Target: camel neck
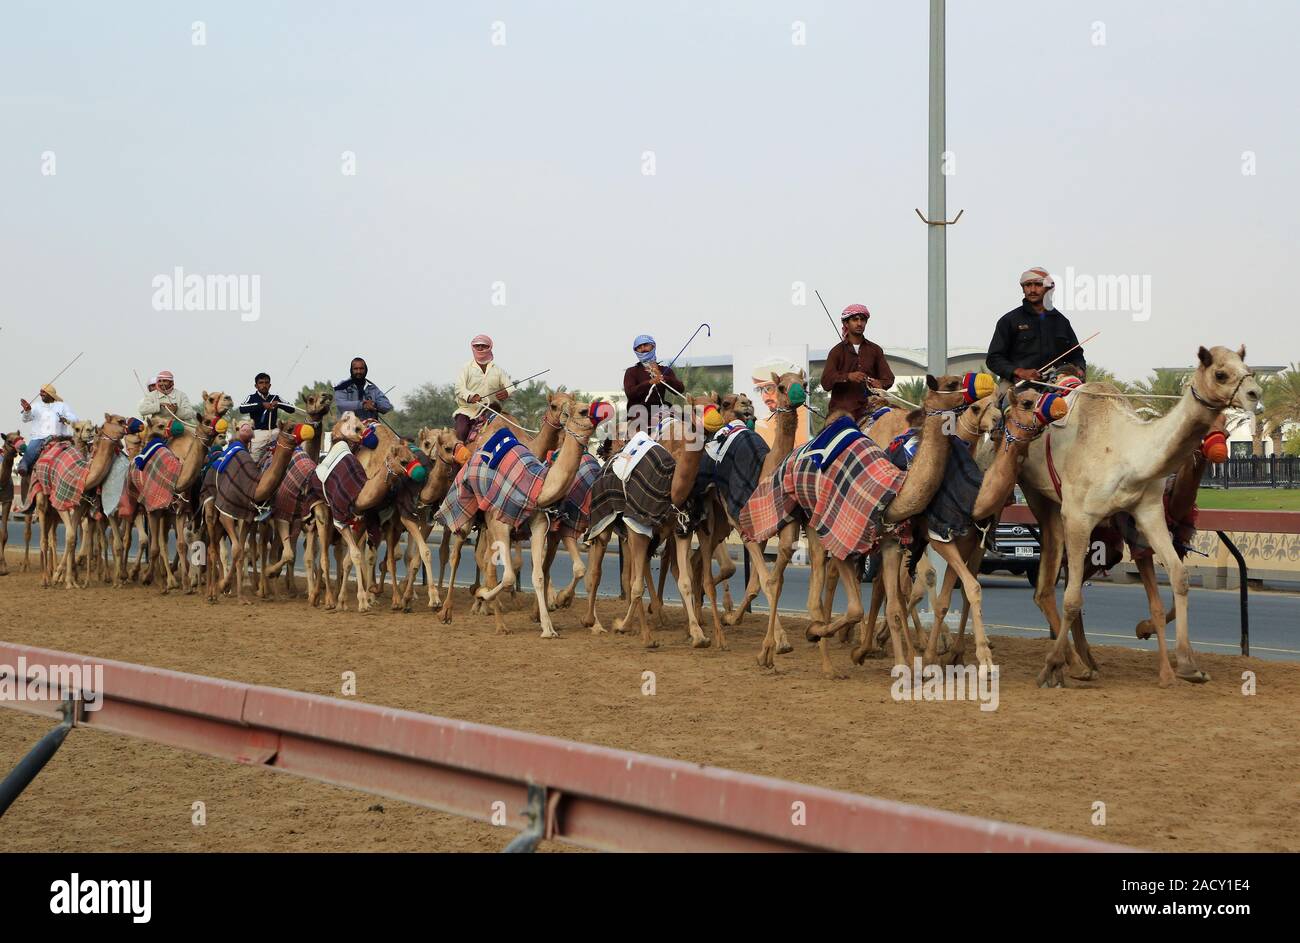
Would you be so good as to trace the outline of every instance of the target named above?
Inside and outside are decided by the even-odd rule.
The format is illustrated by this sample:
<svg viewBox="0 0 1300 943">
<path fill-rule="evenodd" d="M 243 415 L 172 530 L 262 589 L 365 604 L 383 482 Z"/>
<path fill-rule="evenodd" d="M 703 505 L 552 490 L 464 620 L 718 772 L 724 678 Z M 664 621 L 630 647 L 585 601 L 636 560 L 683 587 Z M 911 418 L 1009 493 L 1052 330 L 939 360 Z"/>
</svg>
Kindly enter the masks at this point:
<svg viewBox="0 0 1300 943">
<path fill-rule="evenodd" d="M 1194 399 L 1190 385 L 1181 398 L 1167 414 L 1145 425 L 1150 431 L 1132 457 L 1135 476 L 1148 480 L 1173 474 L 1199 445 L 1221 411 L 1213 411 Z"/>
<path fill-rule="evenodd" d="M 538 502 L 538 507 L 547 507 L 555 503 L 568 493 L 573 484 L 585 445 L 580 439 L 566 428 L 566 433 L 553 463 L 547 470 Z"/>
<path fill-rule="evenodd" d="M 760 474 L 764 477 L 772 472 L 778 464 L 786 458 L 793 450 L 797 431 L 798 415 L 797 409 L 791 409 L 778 414 L 778 420 L 772 445 L 766 457 Z"/>
</svg>

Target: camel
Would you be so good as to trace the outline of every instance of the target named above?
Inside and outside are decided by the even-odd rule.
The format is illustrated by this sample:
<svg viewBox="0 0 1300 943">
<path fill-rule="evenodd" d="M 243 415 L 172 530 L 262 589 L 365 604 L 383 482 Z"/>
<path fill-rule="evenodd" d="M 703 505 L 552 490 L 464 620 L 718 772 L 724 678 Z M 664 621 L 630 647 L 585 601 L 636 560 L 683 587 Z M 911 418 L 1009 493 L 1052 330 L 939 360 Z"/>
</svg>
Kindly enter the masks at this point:
<svg viewBox="0 0 1300 943">
<path fill-rule="evenodd" d="M 638 618 L 644 647 L 655 648 L 643 603 L 650 554 L 655 543 L 672 541 L 676 555 L 670 559 L 686 613 L 691 644 L 695 649 L 708 647 L 712 640 L 702 632 L 694 603 L 690 557 L 691 534 L 689 518 L 684 509 L 694 487 L 702 456 L 706 434 L 700 409 L 717 406 L 715 397 L 688 396 L 680 413 L 661 420 L 654 443 L 637 436 L 603 470 L 592 490 L 590 545 L 587 573 L 587 611 L 582 623 L 594 634 L 606 633 L 594 610 L 604 552 L 615 529 L 628 550 L 628 607 L 625 615 L 614 621 L 614 632 L 626 632 L 634 616 Z M 641 455 L 626 483 L 619 479 L 617 469 L 630 450 Z"/>
<path fill-rule="evenodd" d="M 402 524 L 408 527 L 413 525 L 418 529 L 419 539 L 426 544 L 432 530 L 433 514 L 445 498 L 461 465 L 457 459 L 460 443 L 451 429 L 422 427 L 418 430 L 416 438 L 422 454 L 426 457 L 428 474 L 424 482 L 415 491 L 413 505 L 409 512 L 410 524 L 403 517 Z M 449 532 L 444 530 L 442 547 L 440 553 L 440 569 L 437 584 L 433 585 L 432 569 L 426 569 L 426 578 L 430 583 L 428 596 L 430 609 L 438 608 L 441 598 L 439 588 L 442 583 L 442 568 L 446 566 Z M 407 573 L 401 595 L 402 609 L 409 609 L 418 568 L 412 566 L 414 554 L 409 543 L 406 558 Z"/>
<path fill-rule="evenodd" d="M 207 601 L 215 604 L 218 591 L 225 593 L 233 580 L 235 597 L 243 604 L 253 604 L 243 594 L 243 554 L 259 507 L 272 499 L 283 480 L 300 438 L 294 433 L 301 425 L 291 420 L 284 420 L 279 425 L 279 432 L 270 455 L 270 462 L 265 471 L 260 470 L 245 446 L 239 440 L 228 444 L 214 464 L 217 473 L 214 504 L 220 516 L 220 522 L 232 546 L 232 562 L 218 585 L 213 567 L 208 570 Z"/>
<path fill-rule="evenodd" d="M 317 596 L 316 548 L 322 537 L 328 537 L 330 526 L 327 520 L 317 521 L 316 511 L 324 502 L 323 494 L 311 487 L 312 482 L 318 482 L 313 473 L 320 460 L 324 417 L 333 406 L 333 392 L 317 392 L 308 393 L 302 404 L 313 432 L 294 452 L 289 468 L 275 494 L 275 508 L 271 521 L 281 549 L 279 560 L 264 563 L 263 572 L 268 581 L 275 580 L 283 569 L 287 596 L 293 599 L 297 594 L 294 584 L 294 568 L 297 535 L 301 529 L 304 533 L 304 560 L 307 577 L 307 592 L 310 600 Z"/>
<path fill-rule="evenodd" d="M 168 532 L 175 516 L 173 506 L 177 496 L 188 492 L 198 478 L 207 454 L 207 448 L 215 433 L 212 423 L 206 422 L 197 425 L 192 435 L 178 421 L 156 414 L 145 424 L 147 444 L 133 461 L 130 473 L 148 520 L 150 548 L 149 555 L 151 573 L 160 564 L 164 568 L 166 579 L 162 591 L 163 595 L 183 585 L 175 575 L 167 549 Z M 182 574 L 186 572 L 188 557 L 183 544 L 178 547 Z"/>
<path fill-rule="evenodd" d="M 65 531 L 65 544 L 62 561 L 63 575 L 66 588 L 85 587 L 87 583 L 78 583 L 76 575 L 76 551 L 85 507 L 82 499 L 86 492 L 98 488 L 110 470 L 113 458 L 125 433 L 127 420 L 123 417 L 105 413 L 105 423 L 93 452 L 88 454 L 79 449 L 75 441 L 55 440 L 46 446 L 33 469 L 33 487 L 39 486 L 43 496 L 41 524 L 42 548 L 49 542 L 50 554 L 42 553 L 43 571 L 42 585 L 47 586 L 54 582 L 54 542 L 56 525 L 62 520 Z"/>
<path fill-rule="evenodd" d="M 806 634 L 817 638 L 823 674 L 831 678 L 841 677 L 829 660 L 827 637 L 860 620 L 863 614 L 860 589 L 855 573 L 857 558 L 875 548 L 881 530 L 906 523 L 927 506 L 941 483 L 950 447 L 950 438 L 943 433 L 952 413 L 966 403 L 961 377 L 928 378 L 921 443 L 909 471 L 898 469 L 844 411 L 831 414 L 818 438 L 786 459 L 759 487 L 742 512 L 740 523 L 747 540 L 762 539 L 783 528 L 797 511 L 807 516 L 809 532 L 816 531 L 826 551 L 833 557 L 848 598 L 848 611 L 837 620 L 814 622 Z M 902 605 L 897 592 L 901 553 L 897 545 L 885 544 L 883 570 L 887 591 L 887 612 L 896 665 L 909 665 L 912 653 L 911 637 L 902 632 Z M 783 570 L 781 556 L 770 579 L 772 605 L 759 661 L 761 666 L 771 668 L 776 645 L 775 616 L 782 586 Z M 907 640 L 908 660 L 904 662 L 903 639 Z"/>
<path fill-rule="evenodd" d="M 1068 625 L 1083 670 L 1074 677 L 1093 681 L 1099 672 L 1081 628 L 1082 588 L 1092 531 L 1105 517 L 1126 510 L 1168 573 L 1175 596 L 1177 672 L 1171 671 L 1164 636 L 1165 611 L 1158 595 L 1150 597 L 1152 624 L 1159 646 L 1159 684 L 1167 688 L 1175 679 L 1204 684 L 1210 677 L 1196 666 L 1188 631 L 1186 569 L 1173 546 L 1164 517 L 1164 480 L 1196 449 L 1218 416 L 1229 406 L 1251 411 L 1260 403 L 1261 391 L 1246 363 L 1244 345 L 1235 352 L 1225 347 L 1198 348 L 1198 364 L 1181 398 L 1165 416 L 1144 421 L 1124 398 L 1089 393 L 1118 393 L 1109 383 L 1082 384 L 1070 394 L 1073 404 L 1064 427 L 1052 427 L 1030 449 L 1019 483 L 1042 530 L 1042 551 L 1035 600 L 1057 638 L 1038 677 L 1039 686 L 1064 686 L 1063 673 L 1069 659 L 1069 639 L 1061 623 Z M 1068 569 L 1063 621 L 1056 609 L 1055 584 L 1064 551 Z"/>
<path fill-rule="evenodd" d="M 22 435 L 18 432 L 3 434 L 3 440 L 0 444 L 0 576 L 8 575 L 6 550 L 8 537 L 8 525 L 14 499 L 13 468 L 18 453 L 17 449 Z"/>
<path fill-rule="evenodd" d="M 992 670 L 993 665 L 982 616 L 982 591 L 976 575 L 983 556 L 984 537 L 990 527 L 995 527 L 1000 513 L 1012 491 L 1031 444 L 1044 429 L 1046 418 L 1036 414 L 1041 398 L 1035 390 L 1013 390 L 1008 393 L 1008 407 L 1001 430 L 1000 442 L 992 464 L 984 474 L 970 516 L 971 525 L 965 533 L 954 536 L 949 542 L 929 541 L 947 566 L 937 598 L 932 605 L 934 620 L 923 658 L 927 664 L 936 658 L 938 639 L 956 582 L 960 578 L 963 589 L 963 611 L 957 639 L 950 652 L 951 663 L 960 664 L 964 648 L 964 632 L 968 613 L 973 614 L 977 659 L 981 667 Z M 1052 419 L 1064 415 L 1064 404 L 1057 400 L 1060 410 Z"/>
<path fill-rule="evenodd" d="M 323 492 L 335 531 L 342 537 L 348 554 L 346 565 L 341 566 L 335 600 L 327 599 L 326 609 L 332 611 L 334 601 L 340 610 L 347 608 L 343 595 L 349 568 L 357 569 L 357 611 L 371 612 L 372 598 L 362 551 L 353 527 L 364 527 L 366 512 L 377 509 L 390 500 L 393 485 L 408 475 L 408 470 L 420 465 L 404 442 L 396 441 L 375 452 L 377 458 L 369 474 L 352 450 L 361 443 L 369 427 L 351 411 L 345 411 L 334 424 L 331 431 L 331 449 L 317 468 L 317 476 L 323 483 Z M 319 548 L 323 579 L 328 580 L 328 544 Z"/>
<path fill-rule="evenodd" d="M 149 541 L 146 529 L 146 519 L 139 502 L 139 497 L 129 471 L 143 444 L 141 434 L 129 432 L 123 437 L 123 450 L 114 461 L 114 467 L 109 474 L 109 480 L 121 476 L 113 485 L 121 489 L 116 503 L 106 494 L 102 498 L 106 520 L 112 533 L 113 561 L 112 585 L 118 589 L 128 581 L 138 581 Z M 128 570 L 130 546 L 133 526 L 138 535 L 138 547 L 135 565 Z M 101 489 L 106 492 L 109 487 L 107 480 Z"/>
<path fill-rule="evenodd" d="M 544 464 L 507 430 L 498 430 L 485 440 L 466 464 L 439 510 L 441 521 L 459 537 L 481 510 L 485 516 L 486 545 L 493 552 L 483 560 L 486 581 L 495 579 L 495 564 L 500 561 L 504 570 L 501 582 L 479 588 L 476 597 L 491 605 L 498 635 L 507 633 L 496 599 L 502 591 L 515 585 L 515 569 L 508 550 L 513 531 L 527 531 L 532 547 L 531 581 L 538 600 L 542 638 L 558 638 L 547 606 L 543 571 L 549 523 L 546 510 L 562 501 L 569 493 L 587 445 L 597 426 L 612 413 L 603 402 L 581 403 L 570 401 L 562 415 L 564 437 L 552 465 Z M 442 611 L 450 612 L 450 596 Z"/>
<path fill-rule="evenodd" d="M 953 431 L 957 437 L 966 443 L 980 470 L 986 470 L 992 461 L 994 450 L 988 449 L 987 460 L 982 462 L 979 454 L 988 434 L 999 428 L 1003 420 L 1002 412 L 996 404 L 997 397 L 994 393 L 974 401 L 958 415 Z M 884 448 L 922 419 L 924 413 L 919 410 L 908 411 L 889 408 L 887 412 L 880 408 L 861 422 L 858 427 Z M 907 566 L 902 568 L 900 590 L 907 601 L 905 611 L 915 631 L 917 646 L 926 646 L 925 636 L 917 608 L 924 595 L 924 587 L 933 583 L 934 574 L 927 558 L 922 555 L 913 568 L 918 579 L 914 582 Z M 855 661 L 861 663 L 861 657 L 878 652 L 880 637 L 874 629 L 886 595 L 883 581 L 878 579 L 873 582 L 872 594 L 868 613 L 860 631 Z M 837 570 L 827 567 L 821 611 L 828 614 L 832 611 L 834 594 L 838 581 Z M 945 627 L 940 621 L 939 628 L 942 653 L 949 651 L 952 645 Z M 904 432 L 897 432 L 900 412 L 903 418 Z M 847 643 L 850 637 L 847 626 L 841 640 Z M 881 543 L 891 542 L 894 538 L 886 533 Z"/>
<path fill-rule="evenodd" d="M 481 445 L 502 429 L 506 429 L 535 456 L 543 455 L 558 443 L 558 438 L 573 404 L 572 396 L 562 391 L 555 391 L 548 396 L 548 409 L 536 434 L 523 428 L 507 413 L 482 407 L 483 422 L 472 441 Z M 459 529 L 448 528 L 445 523 L 439 570 L 438 589 L 442 593 L 444 571 L 450 558 L 450 582 L 438 616 L 445 625 L 453 620 L 452 600 L 461 551 L 465 542 L 476 529 L 481 530 L 485 520 L 481 512 Z M 475 545 L 475 559 L 479 574 L 487 574 L 489 567 L 489 541 L 479 540 Z M 482 601 L 475 586 L 470 589 L 475 592 L 471 613 L 482 612 Z M 461 452 L 463 466 L 467 464 L 472 454 L 468 447 Z M 495 566 L 492 565 L 492 579 L 495 579 Z M 457 486 L 453 483 L 450 495 Z M 458 474 L 465 474 L 464 466 Z"/>
</svg>

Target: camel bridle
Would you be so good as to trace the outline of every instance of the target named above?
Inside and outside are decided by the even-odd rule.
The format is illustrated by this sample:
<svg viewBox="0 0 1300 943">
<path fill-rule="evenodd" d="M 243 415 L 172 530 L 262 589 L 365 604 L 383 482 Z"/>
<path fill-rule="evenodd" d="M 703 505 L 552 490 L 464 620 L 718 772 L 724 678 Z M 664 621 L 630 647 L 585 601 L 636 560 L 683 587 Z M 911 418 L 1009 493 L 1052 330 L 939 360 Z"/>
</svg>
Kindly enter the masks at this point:
<svg viewBox="0 0 1300 943">
<path fill-rule="evenodd" d="M 1238 393 L 1245 380 L 1256 375 L 1251 371 L 1247 370 L 1240 378 L 1226 402 L 1218 405 L 1212 403 L 1196 389 L 1195 377 L 1189 382 L 1188 387 L 1194 400 L 1206 408 L 1216 412 L 1229 408 L 1236 399 Z"/>
</svg>

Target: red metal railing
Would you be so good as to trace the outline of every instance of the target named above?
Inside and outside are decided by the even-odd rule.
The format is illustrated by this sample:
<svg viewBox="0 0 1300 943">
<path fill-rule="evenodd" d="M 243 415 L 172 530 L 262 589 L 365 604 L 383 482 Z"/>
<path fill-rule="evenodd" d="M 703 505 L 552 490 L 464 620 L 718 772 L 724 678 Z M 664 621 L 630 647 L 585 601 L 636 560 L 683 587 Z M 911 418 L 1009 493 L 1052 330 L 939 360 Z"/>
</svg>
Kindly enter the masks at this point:
<svg viewBox="0 0 1300 943">
<path fill-rule="evenodd" d="M 674 851 L 836 850 L 841 851 L 1098 851 L 1131 850 L 1086 839 L 737 772 L 407 711 L 0 642 L 0 664 L 12 670 L 22 655 L 29 665 L 103 665 L 102 707 L 81 713 L 79 724 L 382 795 L 490 823 L 495 810 L 506 809 L 511 828 L 536 827 L 536 835 L 603 850 Z M 0 705 L 58 717 L 58 702 L 0 701 Z M 919 755 L 918 765 L 936 761 Z"/>
</svg>

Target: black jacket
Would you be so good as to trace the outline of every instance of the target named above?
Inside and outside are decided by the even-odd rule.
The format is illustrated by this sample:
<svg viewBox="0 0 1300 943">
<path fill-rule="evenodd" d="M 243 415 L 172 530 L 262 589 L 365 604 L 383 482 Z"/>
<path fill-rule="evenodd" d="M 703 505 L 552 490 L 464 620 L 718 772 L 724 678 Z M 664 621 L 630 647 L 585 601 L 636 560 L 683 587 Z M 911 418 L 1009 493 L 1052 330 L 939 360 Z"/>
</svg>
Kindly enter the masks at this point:
<svg viewBox="0 0 1300 943">
<path fill-rule="evenodd" d="M 1021 305 L 1002 316 L 997 323 L 986 357 L 987 367 L 1004 380 L 1014 381 L 1014 370 L 1020 368 L 1039 369 L 1079 342 L 1068 319 L 1058 311 L 1047 311 L 1041 316 L 1025 303 Z M 1053 368 L 1065 363 L 1075 363 L 1081 370 L 1087 369 L 1083 350 L 1079 348 L 1055 363 Z"/>
</svg>

